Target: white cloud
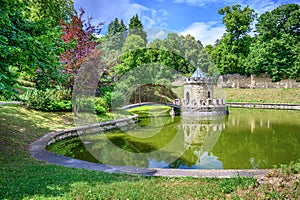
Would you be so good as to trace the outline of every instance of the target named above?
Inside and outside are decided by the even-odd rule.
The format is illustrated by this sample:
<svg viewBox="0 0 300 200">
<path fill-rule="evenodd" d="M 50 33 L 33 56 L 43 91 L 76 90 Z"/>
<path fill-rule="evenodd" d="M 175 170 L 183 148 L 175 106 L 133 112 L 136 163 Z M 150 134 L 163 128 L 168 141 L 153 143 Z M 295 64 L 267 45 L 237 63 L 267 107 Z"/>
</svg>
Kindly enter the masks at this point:
<svg viewBox="0 0 300 200">
<path fill-rule="evenodd" d="M 204 7 L 208 5 L 209 4 L 218 2 L 218 0 L 174 0 L 174 3 L 186 3 L 191 5 L 194 6 Z"/>
<path fill-rule="evenodd" d="M 145 27 L 157 26 L 161 26 L 166 18 L 168 14 L 168 12 L 164 10 L 158 10 L 150 9 L 140 4 L 135 3 L 131 3 L 130 0 L 84 0 L 86 1 L 78 0 L 74 0 L 75 6 L 77 10 L 80 6 L 84 7 L 87 13 L 91 14 L 95 21 L 99 21 L 103 22 L 104 21 L 107 26 L 115 18 L 123 19 L 125 24 L 129 24 L 129 22 L 133 15 L 137 14 Z"/>
<path fill-rule="evenodd" d="M 267 11 L 270 11 L 279 6 L 283 4 L 294 3 L 296 2 L 293 0 L 173 0 L 174 3 L 185 3 L 194 6 L 201 7 L 205 7 L 212 4 L 217 4 L 221 6 L 237 4 L 239 4 L 243 6 L 249 5 L 250 7 L 256 11 L 256 13 L 261 14 Z"/>
<path fill-rule="evenodd" d="M 173 31 L 168 29 L 158 28 L 146 28 L 145 30 L 147 33 L 147 38 L 149 43 L 156 39 L 161 39 L 161 40 L 165 39 L 168 35 L 170 33 L 175 31 Z"/>
<path fill-rule="evenodd" d="M 195 37 L 196 39 L 201 41 L 201 42 L 204 46 L 209 44 L 214 45 L 214 44 L 216 40 L 221 38 L 223 35 L 225 31 L 225 27 L 222 25 L 218 25 L 217 22 L 196 22 L 192 24 L 179 34 L 185 35 L 189 34 Z"/>
</svg>

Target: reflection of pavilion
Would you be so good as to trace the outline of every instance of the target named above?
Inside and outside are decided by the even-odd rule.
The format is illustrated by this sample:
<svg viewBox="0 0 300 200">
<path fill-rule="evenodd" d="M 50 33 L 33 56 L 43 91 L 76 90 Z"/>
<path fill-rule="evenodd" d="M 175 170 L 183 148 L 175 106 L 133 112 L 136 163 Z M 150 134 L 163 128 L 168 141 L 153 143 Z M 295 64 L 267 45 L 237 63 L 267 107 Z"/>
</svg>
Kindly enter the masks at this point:
<svg viewBox="0 0 300 200">
<path fill-rule="evenodd" d="M 216 157 L 212 155 L 212 151 L 217 142 L 218 141 L 222 131 L 225 127 L 224 117 L 217 118 L 213 120 L 212 119 L 200 120 L 194 117 L 183 117 L 182 122 L 182 126 L 184 134 L 184 144 L 186 151 L 191 151 L 197 158 L 196 165 L 200 168 L 220 168 L 222 164 L 218 161 Z M 211 163 L 216 163 L 211 166 L 207 166 L 213 164 Z"/>
</svg>

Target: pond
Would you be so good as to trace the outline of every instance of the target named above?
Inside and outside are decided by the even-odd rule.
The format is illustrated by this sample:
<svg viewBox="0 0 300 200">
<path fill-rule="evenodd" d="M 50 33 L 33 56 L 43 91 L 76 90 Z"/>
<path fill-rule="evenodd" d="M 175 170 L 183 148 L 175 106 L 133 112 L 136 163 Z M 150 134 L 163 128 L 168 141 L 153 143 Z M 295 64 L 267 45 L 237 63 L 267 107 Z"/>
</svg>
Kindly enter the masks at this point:
<svg viewBox="0 0 300 200">
<path fill-rule="evenodd" d="M 140 167 L 163 168 L 200 169 L 262 169 L 271 168 L 275 165 L 286 164 L 300 159 L 300 111 L 274 110 L 242 109 L 230 109 L 230 116 L 213 119 L 205 119 L 182 117 L 172 117 L 165 115 L 153 116 L 151 112 L 146 114 L 144 112 L 137 125 L 105 133 L 84 136 L 72 138 L 58 142 L 48 147 L 48 150 L 63 155 L 79 159 L 111 165 L 134 166 Z"/>
</svg>

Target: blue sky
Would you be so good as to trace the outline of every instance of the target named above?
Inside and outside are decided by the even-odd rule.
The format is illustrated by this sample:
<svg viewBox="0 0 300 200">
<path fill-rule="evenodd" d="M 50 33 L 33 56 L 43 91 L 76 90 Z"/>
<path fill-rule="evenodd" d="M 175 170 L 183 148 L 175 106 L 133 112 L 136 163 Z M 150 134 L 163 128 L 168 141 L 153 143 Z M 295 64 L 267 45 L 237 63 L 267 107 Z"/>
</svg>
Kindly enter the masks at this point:
<svg viewBox="0 0 300 200">
<path fill-rule="evenodd" d="M 145 28 L 157 28 L 162 30 L 167 29 L 184 35 L 189 34 L 193 35 L 197 39 L 201 41 L 205 45 L 212 44 L 223 35 L 225 28 L 222 22 L 222 16 L 218 14 L 218 9 L 222 8 L 227 5 L 239 4 L 243 6 L 249 5 L 252 8 L 259 14 L 269 11 L 283 4 L 292 3 L 296 3 L 300 4 L 300 0 L 74 0 L 76 9 L 83 7 L 86 11 L 86 15 L 94 18 L 93 23 L 104 22 L 106 25 L 103 30 L 104 34 L 109 23 L 115 18 L 123 19 L 126 25 L 128 25 L 130 18 L 137 13 Z"/>
</svg>

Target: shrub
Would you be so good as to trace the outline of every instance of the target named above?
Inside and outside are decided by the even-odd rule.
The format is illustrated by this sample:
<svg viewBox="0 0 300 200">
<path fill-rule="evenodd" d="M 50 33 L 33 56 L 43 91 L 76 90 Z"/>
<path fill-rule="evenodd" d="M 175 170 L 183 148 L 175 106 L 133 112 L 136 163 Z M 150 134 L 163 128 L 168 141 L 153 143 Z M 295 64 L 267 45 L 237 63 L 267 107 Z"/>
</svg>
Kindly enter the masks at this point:
<svg viewBox="0 0 300 200">
<path fill-rule="evenodd" d="M 62 90 L 62 91 L 50 89 L 42 90 L 33 89 L 35 90 L 29 90 L 19 97 L 23 100 L 25 105 L 29 108 L 45 111 L 72 111 L 71 92 L 70 90 Z"/>
<path fill-rule="evenodd" d="M 101 106 L 102 107 L 106 110 L 108 110 L 108 106 L 105 98 L 101 97 L 98 97 L 94 99 L 95 108 L 97 106 Z"/>
<path fill-rule="evenodd" d="M 72 111 L 72 101 L 70 100 L 64 100 L 60 101 L 57 101 L 51 102 L 50 106 L 48 107 L 49 109 L 49 111 Z"/>
<path fill-rule="evenodd" d="M 76 100 L 76 112 L 88 112 L 93 111 L 94 107 L 94 99 L 91 97 L 77 97 Z"/>
<path fill-rule="evenodd" d="M 95 110 L 97 114 L 102 114 L 106 113 L 106 109 L 100 105 L 95 105 Z"/>
<path fill-rule="evenodd" d="M 76 98 L 76 111 L 79 112 L 91 112 L 95 111 L 98 114 L 104 114 L 108 110 L 106 102 L 104 98 L 100 97 L 97 98 L 87 97 Z"/>
</svg>

